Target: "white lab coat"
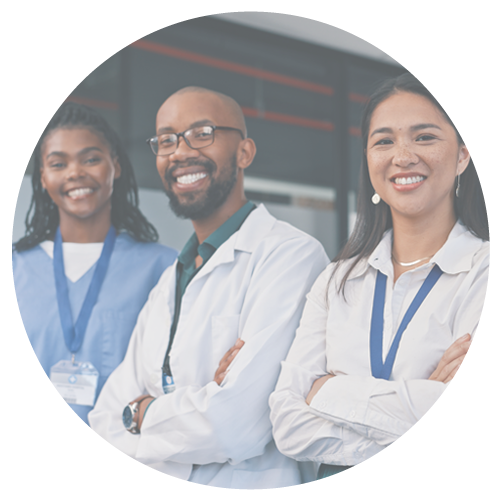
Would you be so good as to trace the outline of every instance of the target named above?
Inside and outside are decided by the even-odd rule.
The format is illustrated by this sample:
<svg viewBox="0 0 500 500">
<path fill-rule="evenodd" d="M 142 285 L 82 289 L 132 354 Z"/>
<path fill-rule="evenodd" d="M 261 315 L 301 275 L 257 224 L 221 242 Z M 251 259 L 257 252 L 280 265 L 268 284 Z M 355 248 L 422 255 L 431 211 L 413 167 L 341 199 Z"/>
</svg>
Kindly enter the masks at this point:
<svg viewBox="0 0 500 500">
<path fill-rule="evenodd" d="M 231 488 L 271 488 L 299 484 L 314 477 L 304 477 L 304 471 L 312 472 L 312 464 L 307 464 L 299 471 L 299 463 L 279 453 L 272 438 L 267 399 L 275 386 L 280 370 L 280 362 L 285 358 L 294 337 L 309 289 L 328 261 L 323 248 L 316 240 L 288 224 L 274 219 L 261 204 L 248 217 L 240 229 L 223 244 L 188 285 L 183 297 L 177 330 L 170 355 L 172 372 L 176 387 L 175 392 L 165 395 L 162 390 L 161 369 L 168 344 L 175 299 L 175 264 L 166 270 L 139 316 L 125 359 L 109 378 L 89 418 L 91 427 L 112 444 L 134 458 L 162 472 L 198 483 Z M 139 436 L 125 431 L 122 421 L 122 412 L 126 404 L 142 394 L 149 394 L 157 398 L 149 407 Z M 239 337 L 245 342 L 220 387 L 213 380 L 219 361 Z"/>
</svg>

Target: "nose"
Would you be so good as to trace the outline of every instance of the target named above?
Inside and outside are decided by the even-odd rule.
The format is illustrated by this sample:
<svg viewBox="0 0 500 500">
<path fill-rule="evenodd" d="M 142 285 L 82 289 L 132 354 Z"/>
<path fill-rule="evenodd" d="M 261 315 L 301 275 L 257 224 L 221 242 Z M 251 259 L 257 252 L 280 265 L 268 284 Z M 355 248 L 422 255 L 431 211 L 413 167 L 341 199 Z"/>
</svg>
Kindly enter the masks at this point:
<svg viewBox="0 0 500 500">
<path fill-rule="evenodd" d="M 183 137 L 179 137 L 177 147 L 174 153 L 170 154 L 168 157 L 171 162 L 181 162 L 186 160 L 186 159 L 195 157 L 199 156 L 198 150 L 192 148 L 188 145 Z"/>
<path fill-rule="evenodd" d="M 394 152 L 394 156 L 393 160 L 396 165 L 403 168 L 406 168 L 418 163 L 419 159 L 418 157 L 412 149 L 410 144 L 405 143 L 397 145 Z"/>
<path fill-rule="evenodd" d="M 68 164 L 66 170 L 66 176 L 68 180 L 72 180 L 81 178 L 85 176 L 86 172 L 83 165 L 79 162 L 79 161 L 76 160 L 68 162 Z"/>
</svg>

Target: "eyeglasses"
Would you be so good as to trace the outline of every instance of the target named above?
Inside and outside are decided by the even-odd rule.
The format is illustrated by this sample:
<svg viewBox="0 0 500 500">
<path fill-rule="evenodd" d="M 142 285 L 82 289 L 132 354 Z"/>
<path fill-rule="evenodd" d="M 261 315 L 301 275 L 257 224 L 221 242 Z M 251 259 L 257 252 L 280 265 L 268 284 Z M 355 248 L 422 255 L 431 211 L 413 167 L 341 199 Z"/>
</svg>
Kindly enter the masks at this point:
<svg viewBox="0 0 500 500">
<path fill-rule="evenodd" d="M 182 137 L 190 148 L 195 149 L 200 149 L 209 146 L 214 143 L 215 134 L 215 130 L 229 130 L 239 132 L 243 140 L 245 134 L 239 129 L 231 127 L 207 125 L 189 129 L 181 133 L 172 133 L 164 134 L 150 138 L 146 141 L 150 146 L 154 154 L 158 156 L 165 156 L 173 154 L 176 150 L 178 146 L 179 138 Z"/>
</svg>

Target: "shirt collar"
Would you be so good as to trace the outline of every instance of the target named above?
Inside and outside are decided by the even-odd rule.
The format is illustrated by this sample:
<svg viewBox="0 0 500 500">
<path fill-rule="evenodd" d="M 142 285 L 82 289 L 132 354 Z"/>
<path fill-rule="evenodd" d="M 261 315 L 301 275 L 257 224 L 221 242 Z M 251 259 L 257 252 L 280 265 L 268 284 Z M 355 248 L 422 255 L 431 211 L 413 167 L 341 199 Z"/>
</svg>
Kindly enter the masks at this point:
<svg viewBox="0 0 500 500">
<path fill-rule="evenodd" d="M 471 270 L 473 265 L 473 259 L 476 252 L 481 248 L 483 241 L 479 238 L 473 235 L 461 222 L 457 222 L 451 232 L 445 244 L 430 260 L 431 263 L 436 263 L 445 273 L 452 274 L 457 274 L 463 272 L 467 272 Z"/>
<path fill-rule="evenodd" d="M 186 243 L 182 250 L 178 256 L 178 261 L 185 267 L 196 258 L 197 253 L 199 244 L 196 234 L 197 233 L 193 233 Z"/>
<path fill-rule="evenodd" d="M 442 271 L 448 274 L 456 274 L 469 271 L 472 267 L 474 254 L 478 251 L 483 243 L 481 239 L 476 237 L 458 220 L 449 235 L 446 242 L 436 254 L 430 259 L 429 264 L 436 264 L 440 267 Z M 391 229 L 385 232 L 380 242 L 369 257 L 360 261 L 353 270 L 348 279 L 353 279 L 358 277 L 365 273 L 369 266 L 389 276 L 393 276 L 393 267 L 391 258 L 392 252 L 392 237 L 393 231 Z"/>
<path fill-rule="evenodd" d="M 216 250 L 238 230 L 252 210 L 257 207 L 253 202 L 249 201 L 242 207 L 210 235 L 206 239 L 202 244 L 199 244 L 196 234 L 194 232 L 185 245 L 178 257 L 179 262 L 185 267 L 191 264 L 195 259 L 197 255 L 201 256 L 204 263 L 214 254 Z"/>
<path fill-rule="evenodd" d="M 223 224 L 219 228 L 206 238 L 203 244 L 209 245 L 216 250 L 231 236 L 237 231 L 250 213 L 256 207 L 254 203 L 249 201 L 234 214 Z"/>
</svg>

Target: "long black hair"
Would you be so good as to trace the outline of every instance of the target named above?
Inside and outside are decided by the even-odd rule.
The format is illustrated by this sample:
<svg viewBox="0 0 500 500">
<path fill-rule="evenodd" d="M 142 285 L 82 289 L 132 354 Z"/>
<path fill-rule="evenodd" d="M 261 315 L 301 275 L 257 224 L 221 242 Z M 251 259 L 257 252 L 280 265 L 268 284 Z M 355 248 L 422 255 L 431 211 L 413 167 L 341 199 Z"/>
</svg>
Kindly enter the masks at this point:
<svg viewBox="0 0 500 500">
<path fill-rule="evenodd" d="M 374 191 L 369 175 L 366 151 L 369 129 L 373 113 L 379 104 L 398 92 L 407 92 L 423 96 L 429 100 L 439 110 L 454 129 L 460 145 L 465 144 L 456 128 L 442 107 L 422 83 L 409 73 L 405 73 L 400 76 L 384 81 L 371 96 L 364 109 L 361 124 L 362 147 L 363 151 L 357 202 L 357 218 L 352 234 L 339 254 L 332 261 L 339 262 L 354 258 L 352 263 L 345 272 L 339 287 L 339 291 L 343 290 L 349 275 L 358 263 L 373 252 L 381 240 L 384 232 L 392 227 L 392 217 L 389 206 L 382 200 L 375 206 L 371 201 Z M 485 202 L 475 167 L 471 159 L 467 167 L 460 177 L 460 187 L 459 196 L 454 198 L 454 208 L 456 217 L 475 235 L 483 240 L 489 240 L 489 233 Z M 338 269 L 336 265 L 334 272 Z"/>
<path fill-rule="evenodd" d="M 58 110 L 49 122 L 38 142 L 33 153 L 34 169 L 32 177 L 32 184 L 33 192 L 30 206 L 25 219 L 26 231 L 24 236 L 12 246 L 17 251 L 27 250 L 46 240 L 53 240 L 59 223 L 59 212 L 57 207 L 41 184 L 41 168 L 42 164 L 41 151 L 45 138 L 53 131 L 57 129 L 73 129 L 82 128 L 87 129 L 96 134 L 107 143 L 110 149 L 111 155 L 117 159 L 121 167 L 121 175 L 114 182 L 111 200 L 111 221 L 117 231 L 125 231 L 136 240 L 142 242 L 153 242 L 158 240 L 158 233 L 152 224 L 148 222 L 138 207 L 138 190 L 132 165 L 118 136 L 101 115 L 91 108 L 86 106 L 66 101 Z"/>
</svg>

